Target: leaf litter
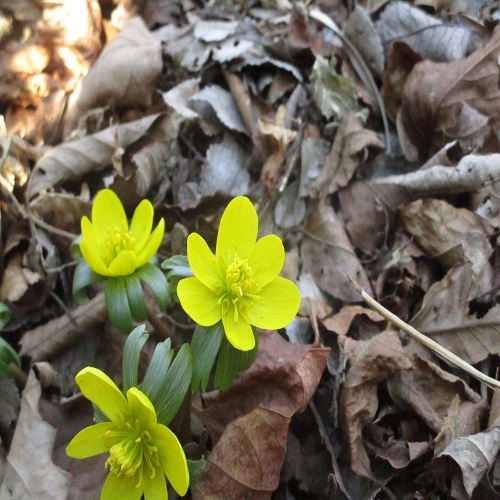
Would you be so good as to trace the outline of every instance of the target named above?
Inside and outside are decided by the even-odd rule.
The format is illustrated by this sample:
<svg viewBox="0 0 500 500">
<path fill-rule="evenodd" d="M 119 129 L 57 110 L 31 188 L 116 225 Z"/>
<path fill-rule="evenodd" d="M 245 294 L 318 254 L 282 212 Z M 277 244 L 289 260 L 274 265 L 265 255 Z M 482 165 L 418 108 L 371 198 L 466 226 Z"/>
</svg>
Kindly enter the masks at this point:
<svg viewBox="0 0 500 500">
<path fill-rule="evenodd" d="M 2 498 L 98 498 L 105 472 L 102 459 L 89 459 L 82 468 L 63 453 L 72 435 L 91 422 L 92 410 L 77 393 L 74 376 L 83 365 L 97 366 L 118 378 L 123 342 L 109 322 L 100 285 L 94 285 L 90 303 L 77 307 L 70 292 L 74 269 L 71 244 L 99 189 L 113 188 L 129 212 L 144 196 L 153 202 L 157 218 L 164 217 L 168 228 L 159 251 L 161 260 L 184 251 L 188 233 L 196 230 L 213 246 L 223 208 L 234 195 L 249 195 L 258 210 L 263 234 L 276 233 L 285 241 L 287 277 L 297 282 L 303 298 L 298 317 L 282 332 L 260 332 L 258 361 L 225 392 L 209 390 L 193 395 L 191 427 L 186 412 L 173 427 L 208 460 L 204 475 L 188 495 L 194 498 L 497 498 L 499 493 L 499 395 L 468 373 L 442 359 L 378 313 L 365 307 L 350 278 L 384 307 L 488 377 L 497 376 L 500 339 L 500 254 L 498 250 L 500 161 L 499 122 L 498 7 L 454 2 L 363 2 L 357 5 L 327 0 L 304 5 L 272 0 L 243 5 L 229 2 L 100 2 L 2 2 L 0 98 L 3 118 L 0 128 L 1 255 L 0 298 L 10 307 L 13 317 L 0 333 L 21 355 L 23 370 L 13 379 L 0 381 L 0 492 Z M 172 304 L 148 319 L 149 338 L 140 363 L 146 367 L 156 344 L 170 334 L 189 342 L 192 328 L 180 306 Z M 40 374 L 40 360 L 58 372 L 48 382 Z"/>
</svg>

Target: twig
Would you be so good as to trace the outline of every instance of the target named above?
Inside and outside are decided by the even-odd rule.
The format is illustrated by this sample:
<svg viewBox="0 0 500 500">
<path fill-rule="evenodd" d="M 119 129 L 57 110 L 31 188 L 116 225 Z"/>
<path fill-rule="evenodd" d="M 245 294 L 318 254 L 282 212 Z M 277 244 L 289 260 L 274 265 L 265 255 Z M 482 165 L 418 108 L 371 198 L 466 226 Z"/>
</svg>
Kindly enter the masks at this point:
<svg viewBox="0 0 500 500">
<path fill-rule="evenodd" d="M 500 392 L 500 382 L 484 374 L 462 359 L 433 340 L 427 337 L 386 309 L 374 299 L 365 292 L 353 279 L 349 277 L 350 282 L 366 303 L 374 310 L 395 326 L 402 330 L 410 336 L 430 349 L 438 356 L 466 372 L 473 377 L 482 382 L 492 389 Z"/>
</svg>

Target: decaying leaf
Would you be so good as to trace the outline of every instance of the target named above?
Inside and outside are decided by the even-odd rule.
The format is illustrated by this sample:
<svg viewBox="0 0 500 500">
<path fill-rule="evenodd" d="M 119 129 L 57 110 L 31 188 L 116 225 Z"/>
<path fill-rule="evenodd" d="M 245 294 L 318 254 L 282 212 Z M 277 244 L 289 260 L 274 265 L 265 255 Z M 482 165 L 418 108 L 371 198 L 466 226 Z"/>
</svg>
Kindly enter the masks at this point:
<svg viewBox="0 0 500 500">
<path fill-rule="evenodd" d="M 346 335 L 355 319 L 361 315 L 366 316 L 370 321 L 378 323 L 386 321 L 383 317 L 373 310 L 357 305 L 348 306 L 343 307 L 340 311 L 332 316 L 322 320 L 323 325 L 329 330 L 339 335 Z"/>
<path fill-rule="evenodd" d="M 356 341 L 347 337 L 341 337 L 341 344 L 349 359 L 350 368 L 346 375 L 341 397 L 341 411 L 348 443 L 352 469 L 358 474 L 365 477 L 373 478 L 369 457 L 363 443 L 363 431 L 365 426 L 372 422 L 378 407 L 377 389 L 379 384 L 390 378 L 395 372 L 410 368 L 411 364 L 404 351 L 397 335 L 394 331 L 387 330 L 366 341 Z"/>
<path fill-rule="evenodd" d="M 26 387 L 23 392 L 20 414 L 10 451 L 7 459 L 8 463 L 3 482 L 0 487 L 0 498 L 5 499 L 33 499 L 50 500 L 55 497 L 65 499 L 69 490 L 70 475 L 53 464 L 51 456 L 55 438 L 56 430 L 42 419 L 38 408 L 41 391 L 41 387 L 33 370 L 31 370 Z"/>
<path fill-rule="evenodd" d="M 309 187 L 310 194 L 314 197 L 324 198 L 326 195 L 334 193 L 339 189 L 346 186 L 354 174 L 358 166 L 361 162 L 361 153 L 365 152 L 369 147 L 373 147 L 381 149 L 385 147 L 383 142 L 374 131 L 365 129 L 360 121 L 354 112 L 349 112 L 343 117 L 338 130 L 330 153 L 326 156 L 324 165 L 319 176 Z"/>
<path fill-rule="evenodd" d="M 114 105 L 118 107 L 129 106 L 147 106 L 151 104 L 154 86 L 162 69 L 161 44 L 150 32 L 141 17 L 135 17 L 130 20 L 117 37 L 107 45 L 82 82 L 80 89 L 75 92 L 66 117 L 66 126 L 67 134 L 76 127 L 79 118 L 91 109 L 105 105 Z"/>
<path fill-rule="evenodd" d="M 324 203 L 320 203 L 315 210 L 311 210 L 306 219 L 303 242 L 301 248 L 304 270 L 312 275 L 320 287 L 335 297 L 348 301 L 358 302 L 362 300 L 359 295 L 350 284 L 349 277 L 354 279 L 366 290 L 371 290 L 371 286 L 364 270 L 355 253 L 352 245 L 339 218 L 335 213 L 332 207 Z"/>
<path fill-rule="evenodd" d="M 475 364 L 487 358 L 489 354 L 496 355 L 500 354 L 499 332 L 500 318 L 500 306 L 496 305 L 480 318 L 470 315 L 468 304 L 474 290 L 473 277 L 471 264 L 465 264 L 451 269 L 441 281 L 433 284 L 424 297 L 422 308 L 411 321 L 411 325 L 419 331 L 429 336 L 468 363 Z"/>
<path fill-rule="evenodd" d="M 43 190 L 48 189 L 62 182 L 74 181 L 91 172 L 95 173 L 109 166 L 116 149 L 117 139 L 120 147 L 125 148 L 136 141 L 144 135 L 161 115 L 156 114 L 128 123 L 111 127 L 91 135 L 76 140 L 61 144 L 43 156 L 37 164 L 30 178 L 28 190 L 29 197 L 32 198 Z"/>
<path fill-rule="evenodd" d="M 233 385 L 227 392 L 220 394 L 215 403 L 203 411 L 202 418 L 210 433 L 212 440 L 217 443 L 209 458 L 206 473 L 196 487 L 195 498 L 214 498 L 250 495 L 254 498 L 267 498 L 279 483 L 279 473 L 284 460 L 286 438 L 290 418 L 297 412 L 303 411 L 314 393 L 326 364 L 329 348 L 315 348 L 307 345 L 287 343 L 276 332 L 264 332 L 259 339 L 259 356 L 250 369 L 238 376 Z"/>
<path fill-rule="evenodd" d="M 498 53 L 500 38 L 500 30 L 497 30 L 487 45 L 483 48 L 477 50 L 465 59 L 448 63 L 420 62 L 415 65 L 404 86 L 402 97 L 402 104 L 397 117 L 397 128 L 403 150 L 407 159 L 411 161 L 424 158 L 435 152 L 448 142 L 454 139 L 468 140 L 474 145 L 482 144 L 486 133 L 486 127 L 490 123 L 497 128 L 500 114 L 500 91 L 498 87 Z"/>
</svg>

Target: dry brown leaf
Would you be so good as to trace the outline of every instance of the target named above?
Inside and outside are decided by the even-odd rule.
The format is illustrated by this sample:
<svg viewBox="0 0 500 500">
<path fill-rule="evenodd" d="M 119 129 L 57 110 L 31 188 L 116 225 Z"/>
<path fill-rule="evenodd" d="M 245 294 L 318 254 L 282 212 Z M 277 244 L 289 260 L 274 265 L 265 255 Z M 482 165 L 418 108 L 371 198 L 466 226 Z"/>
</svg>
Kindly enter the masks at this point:
<svg viewBox="0 0 500 500">
<path fill-rule="evenodd" d="M 486 237 L 491 231 L 486 222 L 480 217 L 464 208 L 457 208 L 443 200 L 433 199 L 428 198 L 410 203 L 399 208 L 399 213 L 405 229 L 410 233 L 430 257 L 434 258 L 447 269 L 467 261 L 471 261 L 474 274 L 476 279 L 483 273 L 493 250 Z"/>
<path fill-rule="evenodd" d="M 285 455 L 286 441 L 290 417 L 267 408 L 255 408 L 251 412 L 228 424 L 222 437 L 209 456 L 204 474 L 196 487 L 193 495 L 193 499 L 214 500 L 222 498 L 238 498 L 269 499 L 273 491 L 278 487 L 281 469 Z"/>
<path fill-rule="evenodd" d="M 287 342 L 275 332 L 262 332 L 259 338 L 259 353 L 257 359 L 250 369 L 239 375 L 229 390 L 221 394 L 214 404 L 203 411 L 202 417 L 213 441 L 217 442 L 228 423 L 258 407 L 267 408 L 289 417 L 296 413 L 304 410 L 315 390 L 326 364 L 330 349 L 323 347 L 315 348 L 310 345 Z"/>
<path fill-rule="evenodd" d="M 344 423 L 344 428 L 348 442 L 351 466 L 356 473 L 364 477 L 373 478 L 369 457 L 363 443 L 363 430 L 374 418 L 379 404 L 377 394 L 378 385 L 393 376 L 394 373 L 411 367 L 411 363 L 406 355 L 396 332 L 387 330 L 366 341 L 357 341 L 347 337 L 340 337 L 341 344 L 349 359 L 350 367 L 347 373 L 341 396 L 341 412 Z"/>
<path fill-rule="evenodd" d="M 162 69 L 161 42 L 149 32 L 142 18 L 135 17 L 130 20 L 117 37 L 107 45 L 72 97 L 65 123 L 65 135 L 67 136 L 76 126 L 80 117 L 90 110 L 94 108 L 106 105 L 113 105 L 119 107 L 134 107 L 151 105 L 154 88 Z"/>
<path fill-rule="evenodd" d="M 355 319 L 360 315 L 364 315 L 371 321 L 376 323 L 386 321 L 383 317 L 373 310 L 357 305 L 345 306 L 337 313 L 332 316 L 322 320 L 323 325 L 329 330 L 339 335 L 346 335 Z"/>
<path fill-rule="evenodd" d="M 415 65 L 405 84 L 402 97 L 402 104 L 397 117 L 397 128 L 403 150 L 407 159 L 411 161 L 427 158 L 453 139 L 469 139 L 473 145 L 481 144 L 481 140 L 486 134 L 486 127 L 490 119 L 493 125 L 497 127 L 500 114 L 500 91 L 498 87 L 499 70 L 498 65 L 498 52 L 500 40 L 500 30 L 496 30 L 489 43 L 485 47 L 474 52 L 468 58 L 448 63 L 435 63 L 428 61 L 423 61 Z"/>
<path fill-rule="evenodd" d="M 390 395 L 399 407 L 416 413 L 427 425 L 435 433 L 441 432 L 450 421 L 449 412 L 454 400 L 458 395 L 459 401 L 459 412 L 464 411 L 459 427 L 457 425 L 456 432 L 466 433 L 470 430 L 476 433 L 479 429 L 479 417 L 484 413 L 486 406 L 484 401 L 458 377 L 443 370 L 433 363 L 413 355 L 408 358 L 411 366 L 397 372 L 388 380 L 387 385 Z"/>
<path fill-rule="evenodd" d="M 364 128 L 361 122 L 354 112 L 348 112 L 343 118 L 337 131 L 333 145 L 330 153 L 326 156 L 324 166 L 320 173 L 319 177 L 309 186 L 309 190 L 312 197 L 323 198 L 329 194 L 335 193 L 339 189 L 346 186 L 354 174 L 361 161 L 361 153 L 370 147 L 382 149 L 385 147 L 384 143 L 374 131 Z"/>
<path fill-rule="evenodd" d="M 50 500 L 56 498 L 63 499 L 67 497 L 71 475 L 53 464 L 51 457 L 56 434 L 56 430 L 40 417 L 39 404 L 41 392 L 41 387 L 33 370 L 31 370 L 22 397 L 21 410 L 9 454 L 7 458 L 8 463 L 3 482 L 0 488 L 0 499 L 23 499 Z"/>
<path fill-rule="evenodd" d="M 71 316 L 66 314 L 34 329 L 25 332 L 20 341 L 21 348 L 20 353 L 21 356 L 28 356 L 33 360 L 44 360 L 88 332 L 92 332 L 97 326 L 106 320 L 108 316 L 104 298 L 104 294 L 100 293 L 88 303 L 78 307 L 71 312 Z"/>
<path fill-rule="evenodd" d="M 362 300 L 359 295 L 353 288 L 349 281 L 349 277 L 354 279 L 366 290 L 371 290 L 371 285 L 339 218 L 334 211 L 332 207 L 323 202 L 307 215 L 304 231 L 304 236 L 301 248 L 301 253 L 303 261 L 303 271 L 311 273 L 319 287 L 335 297 L 348 301 L 357 302 Z"/>
<path fill-rule="evenodd" d="M 398 220 L 397 213 L 397 208 L 400 204 L 410 201 L 412 198 L 405 189 L 398 186 L 386 185 L 382 186 L 361 182 L 355 182 L 350 184 L 345 188 L 340 190 L 338 194 L 345 223 L 345 227 L 354 247 L 360 249 L 368 255 L 374 255 L 386 244 L 389 233 Z"/>
<path fill-rule="evenodd" d="M 250 495 L 254 498 L 269 498 L 271 493 L 278 486 L 280 470 L 284 460 L 286 439 L 290 418 L 296 413 L 304 410 L 315 391 L 331 349 L 287 342 L 275 332 L 263 332 L 259 339 L 259 355 L 251 368 L 238 376 L 233 385 L 227 392 L 220 394 L 216 402 L 202 412 L 202 420 L 207 427 L 213 442 L 217 443 L 209 458 L 206 472 L 196 487 L 195 498 L 219 498 L 231 496 L 238 498 L 244 495 Z"/>
<path fill-rule="evenodd" d="M 480 318 L 468 314 L 469 304 L 474 290 L 471 264 L 465 264 L 450 270 L 444 278 L 430 287 L 424 298 L 422 307 L 409 324 L 420 332 L 429 336 L 434 340 L 469 364 L 477 364 L 491 355 L 500 355 L 499 329 L 500 325 L 500 306 L 496 305 Z"/>
<path fill-rule="evenodd" d="M 35 167 L 30 178 L 28 186 L 28 194 L 31 199 L 42 191 L 50 188 L 62 182 L 79 180 L 86 174 L 99 172 L 110 164 L 116 149 L 117 137 L 120 148 L 126 148 L 145 135 L 157 119 L 165 115 L 159 114 L 154 114 L 129 123 L 111 127 L 91 135 L 76 140 L 61 144 L 42 157 Z"/>
<path fill-rule="evenodd" d="M 443 452 L 438 456 L 439 460 L 448 457 L 457 463 L 461 471 L 463 484 L 470 499 L 474 490 L 482 478 L 487 472 L 493 464 L 500 448 L 500 428 L 497 427 L 490 430 L 478 433 L 473 435 L 460 437 L 452 441 Z"/>
</svg>

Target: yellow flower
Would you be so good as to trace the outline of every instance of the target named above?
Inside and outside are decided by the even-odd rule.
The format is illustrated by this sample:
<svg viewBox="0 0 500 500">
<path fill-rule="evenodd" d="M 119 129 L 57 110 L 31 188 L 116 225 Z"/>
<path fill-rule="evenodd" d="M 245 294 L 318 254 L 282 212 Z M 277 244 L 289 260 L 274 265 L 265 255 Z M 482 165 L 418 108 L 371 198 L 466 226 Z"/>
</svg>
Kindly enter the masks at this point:
<svg viewBox="0 0 500 500">
<path fill-rule="evenodd" d="M 165 476 L 177 493 L 182 496 L 186 494 L 189 484 L 189 475 L 185 454 L 178 439 L 168 427 L 158 423 L 155 409 L 147 396 L 135 387 L 128 389 L 126 399 L 117 386 L 106 374 L 96 368 L 86 367 L 77 374 L 76 380 L 83 394 L 103 411 L 111 421 L 96 424 L 81 431 L 72 439 L 67 448 L 67 454 L 74 458 L 86 458 L 109 451 L 110 455 L 105 464 L 110 470 L 101 493 L 101 500 L 139 500 L 144 493 L 145 500 L 168 500 Z"/>
<path fill-rule="evenodd" d="M 107 276 L 127 276 L 148 262 L 156 253 L 161 243 L 164 232 L 164 219 L 160 221 L 152 233 L 152 229 L 154 210 L 152 204 L 147 200 L 142 200 L 135 210 L 130 226 L 127 219 L 123 205 L 117 195 L 108 188 L 98 192 L 92 208 L 92 223 L 85 215 L 81 221 L 81 227 L 83 239 L 80 243 L 80 249 L 87 263 L 93 271 L 100 275 Z"/>
<path fill-rule="evenodd" d="M 216 246 L 216 256 L 213 255 L 204 239 L 197 233 L 190 234 L 187 241 L 187 257 L 194 277 L 182 279 L 178 285 L 177 291 L 182 307 L 193 320 L 202 326 L 210 326 L 222 320 L 227 339 L 237 349 L 244 351 L 251 350 L 255 345 L 255 339 L 251 325 L 265 329 L 278 329 L 284 327 L 296 316 L 300 303 L 300 294 L 294 283 L 278 275 L 283 267 L 285 254 L 281 239 L 275 235 L 269 235 L 257 240 L 258 226 L 258 218 L 255 208 L 247 197 L 237 197 L 230 202 L 221 219 Z"/>
</svg>

